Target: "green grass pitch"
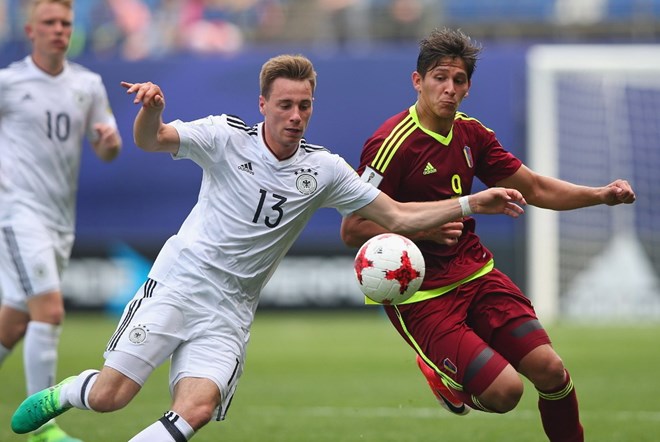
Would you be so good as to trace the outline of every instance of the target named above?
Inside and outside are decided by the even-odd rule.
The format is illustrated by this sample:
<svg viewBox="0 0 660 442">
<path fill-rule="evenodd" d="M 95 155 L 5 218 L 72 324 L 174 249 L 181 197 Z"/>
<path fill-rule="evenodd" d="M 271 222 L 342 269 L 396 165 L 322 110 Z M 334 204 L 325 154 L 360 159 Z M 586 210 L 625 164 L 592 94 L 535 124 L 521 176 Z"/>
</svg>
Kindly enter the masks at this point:
<svg viewBox="0 0 660 442">
<path fill-rule="evenodd" d="M 515 410 L 505 415 L 492 415 L 474 412 L 465 417 L 451 416 L 437 405 L 414 361 L 413 353 L 396 334 L 378 308 L 369 307 L 355 312 L 325 311 L 259 312 L 253 330 L 246 369 L 225 422 L 211 422 L 195 436 L 194 441 L 338 442 L 343 441 L 403 442 L 429 440 L 484 442 L 526 442 L 545 441 L 536 409 L 536 394 L 528 381 L 522 401 Z M 548 329 L 555 345 L 572 374 L 578 391 L 587 440 L 601 442 L 660 441 L 660 324 L 627 326 L 619 325 L 582 326 L 563 324 Z M 136 399 L 123 410 L 105 415 L 73 409 L 57 419 L 64 429 L 88 442 L 124 442 L 160 417 L 169 407 L 167 367 L 163 366 L 156 371 Z M 102 364 L 102 351 L 115 326 L 116 318 L 99 315 L 72 313 L 67 318 L 61 342 L 58 379 Z M 0 442 L 24 441 L 26 437 L 13 434 L 9 427 L 10 415 L 24 397 L 21 347 L 0 368 L 2 398 L 0 402 Z"/>
</svg>

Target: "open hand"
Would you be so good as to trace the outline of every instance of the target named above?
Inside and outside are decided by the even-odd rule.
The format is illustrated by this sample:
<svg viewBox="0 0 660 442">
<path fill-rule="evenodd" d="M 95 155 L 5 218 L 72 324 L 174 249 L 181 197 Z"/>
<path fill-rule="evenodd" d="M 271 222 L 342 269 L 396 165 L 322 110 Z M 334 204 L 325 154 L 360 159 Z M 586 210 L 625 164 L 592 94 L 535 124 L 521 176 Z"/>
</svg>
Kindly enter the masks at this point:
<svg viewBox="0 0 660 442">
<path fill-rule="evenodd" d="M 141 83 L 130 83 L 122 81 L 121 86 L 127 89 L 127 94 L 135 94 L 134 103 L 136 104 L 141 103 L 143 107 L 148 108 L 162 109 L 165 105 L 165 101 L 163 93 L 159 86 L 151 82 Z"/>
</svg>

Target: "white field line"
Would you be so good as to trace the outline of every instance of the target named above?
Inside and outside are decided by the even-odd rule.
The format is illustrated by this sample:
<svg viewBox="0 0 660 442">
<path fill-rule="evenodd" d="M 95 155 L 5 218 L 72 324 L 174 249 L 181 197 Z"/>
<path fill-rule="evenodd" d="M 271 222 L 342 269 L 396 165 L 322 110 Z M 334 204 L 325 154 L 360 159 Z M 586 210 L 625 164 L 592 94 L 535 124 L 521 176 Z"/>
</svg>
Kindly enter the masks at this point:
<svg viewBox="0 0 660 442">
<path fill-rule="evenodd" d="M 369 409 L 345 407 L 301 407 L 297 408 L 283 407 L 249 407 L 254 413 L 276 415 L 293 414 L 300 416 L 331 418 L 390 418 L 395 417 L 411 419 L 443 419 L 448 418 L 455 419 L 456 417 L 439 408 L 410 408 L 382 407 Z M 581 420 L 598 420 L 605 419 L 629 422 L 633 421 L 648 422 L 660 422 L 660 410 L 656 411 L 588 411 L 580 410 Z M 513 411 L 504 415 L 479 412 L 473 412 L 466 416 L 461 417 L 461 419 L 486 419 L 499 418 L 533 420 L 539 420 L 538 412 L 526 410 Z"/>
</svg>

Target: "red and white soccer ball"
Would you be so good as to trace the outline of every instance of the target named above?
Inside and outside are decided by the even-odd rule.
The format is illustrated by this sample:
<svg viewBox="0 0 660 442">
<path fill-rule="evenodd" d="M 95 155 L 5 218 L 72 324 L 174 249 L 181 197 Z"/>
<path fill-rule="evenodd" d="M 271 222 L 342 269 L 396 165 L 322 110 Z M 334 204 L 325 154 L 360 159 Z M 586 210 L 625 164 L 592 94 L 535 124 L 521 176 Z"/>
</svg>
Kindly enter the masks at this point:
<svg viewBox="0 0 660 442">
<path fill-rule="evenodd" d="M 373 301 L 381 304 L 392 305 L 401 303 L 409 299 L 414 293 L 418 291 L 423 281 L 425 273 L 425 263 L 422 253 L 412 241 L 405 237 L 391 233 L 386 233 L 375 236 L 366 242 L 359 250 L 354 261 L 355 274 L 360 288 L 364 295 Z"/>
</svg>

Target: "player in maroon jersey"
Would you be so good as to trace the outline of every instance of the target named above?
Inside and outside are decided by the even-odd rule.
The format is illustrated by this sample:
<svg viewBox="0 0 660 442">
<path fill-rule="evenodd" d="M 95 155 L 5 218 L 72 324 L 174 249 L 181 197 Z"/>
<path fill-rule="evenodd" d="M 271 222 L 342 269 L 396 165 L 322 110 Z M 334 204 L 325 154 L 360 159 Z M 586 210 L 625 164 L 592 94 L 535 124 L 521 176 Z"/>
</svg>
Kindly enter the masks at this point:
<svg viewBox="0 0 660 442">
<path fill-rule="evenodd" d="M 417 362 L 440 404 L 453 413 L 464 416 L 471 409 L 499 413 L 509 412 L 518 404 L 523 392 L 522 374 L 533 383 L 539 394 L 538 404 L 544 429 L 550 441 L 572 442 L 584 440 L 573 382 L 540 323 L 529 300 L 507 276 L 494 267 L 493 255 L 481 242 L 475 231 L 475 219 L 466 217 L 437 229 L 410 236 L 423 252 L 426 263 L 426 276 L 420 291 L 402 305 L 384 307 L 393 325 L 417 353 Z M 465 196 L 471 193 L 475 177 L 488 186 L 512 187 L 520 190 L 529 204 L 553 210 L 568 210 L 599 204 L 633 203 L 636 194 L 625 180 L 617 180 L 603 187 L 588 187 L 537 174 L 501 146 L 494 133 L 480 122 L 458 111 L 460 103 L 468 94 L 480 47 L 461 31 L 444 29 L 434 31 L 421 42 L 416 69 L 411 77 L 418 100 L 409 108 L 385 121 L 365 143 L 358 171 L 364 179 L 399 201 L 425 201 Z M 370 221 L 351 215 L 342 221 L 342 238 L 347 245 L 356 247 L 385 229 Z"/>
</svg>

